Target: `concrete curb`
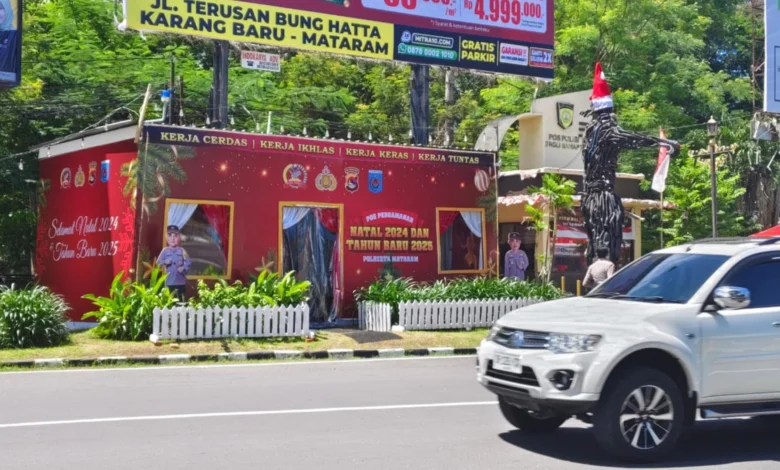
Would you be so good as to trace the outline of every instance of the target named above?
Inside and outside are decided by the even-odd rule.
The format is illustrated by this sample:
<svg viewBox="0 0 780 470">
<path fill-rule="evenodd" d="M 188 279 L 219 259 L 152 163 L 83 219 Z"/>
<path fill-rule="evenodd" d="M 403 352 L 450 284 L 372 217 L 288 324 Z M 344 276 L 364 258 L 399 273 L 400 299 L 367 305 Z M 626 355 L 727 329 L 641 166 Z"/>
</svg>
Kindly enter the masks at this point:
<svg viewBox="0 0 780 470">
<path fill-rule="evenodd" d="M 477 354 L 477 348 L 462 348 L 438 347 L 422 349 L 397 349 L 363 350 L 339 349 L 307 352 L 290 350 L 225 353 L 209 355 L 174 354 L 154 356 L 120 357 L 107 357 L 72 359 L 61 358 L 0 362 L 0 368 L 56 368 L 60 367 L 75 368 L 96 366 L 129 365 L 148 365 L 197 363 L 202 362 L 290 360 L 348 359 L 397 358 L 415 356 L 450 356 L 473 355 Z"/>
</svg>

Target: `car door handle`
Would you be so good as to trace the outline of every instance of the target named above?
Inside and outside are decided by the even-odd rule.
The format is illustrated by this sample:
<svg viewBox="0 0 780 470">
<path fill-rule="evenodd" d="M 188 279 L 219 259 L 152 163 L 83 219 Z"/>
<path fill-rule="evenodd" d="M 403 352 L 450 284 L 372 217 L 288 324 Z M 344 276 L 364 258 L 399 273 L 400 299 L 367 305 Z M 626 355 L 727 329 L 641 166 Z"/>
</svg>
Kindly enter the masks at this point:
<svg viewBox="0 0 780 470">
<path fill-rule="evenodd" d="M 780 327 L 780 321 L 776 322 L 775 321 L 772 325 L 775 327 Z"/>
</svg>

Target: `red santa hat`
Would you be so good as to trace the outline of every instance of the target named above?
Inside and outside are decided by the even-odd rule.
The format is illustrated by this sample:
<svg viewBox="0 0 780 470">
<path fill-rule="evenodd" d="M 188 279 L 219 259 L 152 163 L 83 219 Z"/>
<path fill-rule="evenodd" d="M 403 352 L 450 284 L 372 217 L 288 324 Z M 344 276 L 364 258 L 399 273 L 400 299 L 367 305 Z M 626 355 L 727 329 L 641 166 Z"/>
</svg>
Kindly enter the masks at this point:
<svg viewBox="0 0 780 470">
<path fill-rule="evenodd" d="M 595 69 L 593 90 L 593 94 L 590 98 L 592 109 L 596 111 L 613 108 L 613 101 L 609 87 L 604 73 L 601 64 L 597 62 Z"/>
</svg>

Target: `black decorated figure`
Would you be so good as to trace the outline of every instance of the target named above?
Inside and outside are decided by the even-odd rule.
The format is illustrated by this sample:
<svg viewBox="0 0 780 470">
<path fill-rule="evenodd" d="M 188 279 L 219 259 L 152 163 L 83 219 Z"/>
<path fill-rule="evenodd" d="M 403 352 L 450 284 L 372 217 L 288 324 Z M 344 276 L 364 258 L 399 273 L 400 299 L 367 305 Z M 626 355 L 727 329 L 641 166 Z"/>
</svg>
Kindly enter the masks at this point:
<svg viewBox="0 0 780 470">
<path fill-rule="evenodd" d="M 621 199 L 615 192 L 616 176 L 620 152 L 624 150 L 630 150 L 658 146 L 668 146 L 672 155 L 679 151 L 679 145 L 675 142 L 635 133 L 622 129 L 617 122 L 608 88 L 600 64 L 597 64 L 594 85 L 594 94 L 591 98 L 593 109 L 582 114 L 592 115 L 593 119 L 586 130 L 583 146 L 584 172 L 584 196 L 582 200 L 581 209 L 589 239 L 587 257 L 588 265 L 594 261 L 596 250 L 601 245 L 609 250 L 609 259 L 617 264 L 622 244 L 625 213 Z"/>
</svg>

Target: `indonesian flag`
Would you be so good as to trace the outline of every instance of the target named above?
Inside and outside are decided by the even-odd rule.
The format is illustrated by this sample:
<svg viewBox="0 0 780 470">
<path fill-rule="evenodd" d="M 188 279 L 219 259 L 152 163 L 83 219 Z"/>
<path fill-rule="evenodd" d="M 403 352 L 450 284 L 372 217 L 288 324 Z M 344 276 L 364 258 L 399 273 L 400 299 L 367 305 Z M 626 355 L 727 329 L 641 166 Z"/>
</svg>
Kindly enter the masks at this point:
<svg viewBox="0 0 780 470">
<path fill-rule="evenodd" d="M 659 152 L 658 161 L 652 184 L 652 189 L 657 192 L 662 193 L 665 191 L 666 185 L 666 181 L 668 174 L 670 161 L 669 150 L 666 146 L 661 146 Z M 660 129 L 660 137 L 665 140 L 665 134 L 663 129 Z"/>
</svg>

